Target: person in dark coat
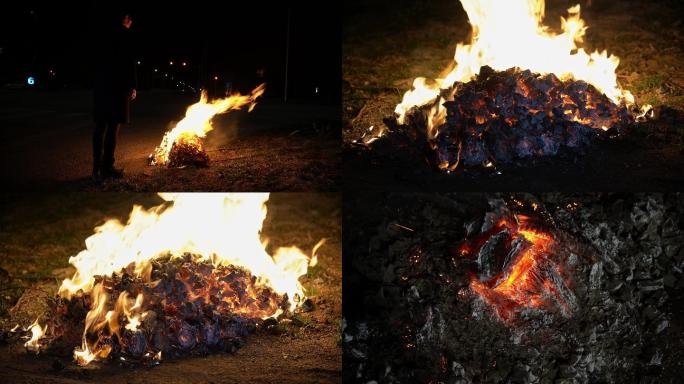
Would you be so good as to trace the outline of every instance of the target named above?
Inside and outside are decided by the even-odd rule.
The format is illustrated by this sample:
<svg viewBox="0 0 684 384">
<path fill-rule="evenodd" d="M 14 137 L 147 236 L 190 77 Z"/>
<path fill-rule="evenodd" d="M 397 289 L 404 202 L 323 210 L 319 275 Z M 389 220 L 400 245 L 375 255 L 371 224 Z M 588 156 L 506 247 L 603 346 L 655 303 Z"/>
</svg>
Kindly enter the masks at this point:
<svg viewBox="0 0 684 384">
<path fill-rule="evenodd" d="M 119 178 L 123 176 L 123 169 L 114 168 L 114 156 L 118 132 L 120 124 L 130 124 L 130 101 L 136 98 L 137 79 L 136 72 L 136 65 L 129 30 L 132 24 L 132 18 L 130 14 L 124 14 L 119 24 L 107 35 L 99 46 L 96 58 L 94 93 L 94 112 L 95 128 L 93 136 L 93 178 L 97 183 L 104 178 Z"/>
</svg>

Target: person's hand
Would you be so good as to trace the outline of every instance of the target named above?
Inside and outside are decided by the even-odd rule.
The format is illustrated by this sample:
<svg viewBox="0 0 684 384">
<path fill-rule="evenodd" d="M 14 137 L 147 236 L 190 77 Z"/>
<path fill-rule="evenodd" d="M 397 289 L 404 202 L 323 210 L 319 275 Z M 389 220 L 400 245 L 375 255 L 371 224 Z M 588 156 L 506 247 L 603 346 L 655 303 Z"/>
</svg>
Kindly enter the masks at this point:
<svg viewBox="0 0 684 384">
<path fill-rule="evenodd" d="M 136 89 L 134 89 L 131 91 L 130 98 L 132 100 L 134 100 L 136 98 L 137 94 Z"/>
</svg>

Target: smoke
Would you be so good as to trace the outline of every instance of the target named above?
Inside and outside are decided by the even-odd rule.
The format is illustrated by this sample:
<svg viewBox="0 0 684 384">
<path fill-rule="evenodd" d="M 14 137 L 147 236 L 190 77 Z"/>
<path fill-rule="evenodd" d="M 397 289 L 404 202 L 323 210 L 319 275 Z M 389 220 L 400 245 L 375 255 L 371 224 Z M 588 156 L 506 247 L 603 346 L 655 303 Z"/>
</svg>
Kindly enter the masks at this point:
<svg viewBox="0 0 684 384">
<path fill-rule="evenodd" d="M 240 113 L 231 113 L 218 116 L 212 122 L 214 129 L 208 133 L 206 138 L 204 139 L 205 149 L 209 151 L 225 146 L 237 139 L 239 135 L 240 117 Z"/>
</svg>

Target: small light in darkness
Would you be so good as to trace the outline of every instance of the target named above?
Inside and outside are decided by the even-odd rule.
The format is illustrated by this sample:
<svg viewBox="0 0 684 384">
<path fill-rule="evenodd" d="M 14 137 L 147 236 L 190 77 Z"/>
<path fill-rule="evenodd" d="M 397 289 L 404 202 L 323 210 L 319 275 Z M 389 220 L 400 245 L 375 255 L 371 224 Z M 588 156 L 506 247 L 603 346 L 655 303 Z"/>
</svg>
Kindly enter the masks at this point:
<svg viewBox="0 0 684 384">
<path fill-rule="evenodd" d="M 31 86 L 35 85 L 35 78 L 33 76 L 29 76 L 27 79 L 27 84 Z"/>
</svg>

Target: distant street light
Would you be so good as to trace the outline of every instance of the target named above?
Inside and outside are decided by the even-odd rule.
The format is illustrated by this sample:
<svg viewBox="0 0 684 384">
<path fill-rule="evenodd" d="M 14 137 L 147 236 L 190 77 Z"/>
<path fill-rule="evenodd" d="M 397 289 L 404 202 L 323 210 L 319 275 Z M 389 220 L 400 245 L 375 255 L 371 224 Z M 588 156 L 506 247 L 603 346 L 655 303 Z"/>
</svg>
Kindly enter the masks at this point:
<svg viewBox="0 0 684 384">
<path fill-rule="evenodd" d="M 182 66 L 185 66 L 183 67 L 187 66 L 187 63 L 186 62 L 182 62 Z"/>
<path fill-rule="evenodd" d="M 214 80 L 218 80 L 218 76 L 214 76 Z"/>
<path fill-rule="evenodd" d="M 158 72 L 158 69 L 155 68 L 154 71 L 155 73 Z"/>
<path fill-rule="evenodd" d="M 169 61 L 169 65 L 172 66 L 174 65 L 174 62 L 173 61 Z"/>
<path fill-rule="evenodd" d="M 137 65 L 141 65 L 141 61 L 137 61 Z"/>
</svg>

